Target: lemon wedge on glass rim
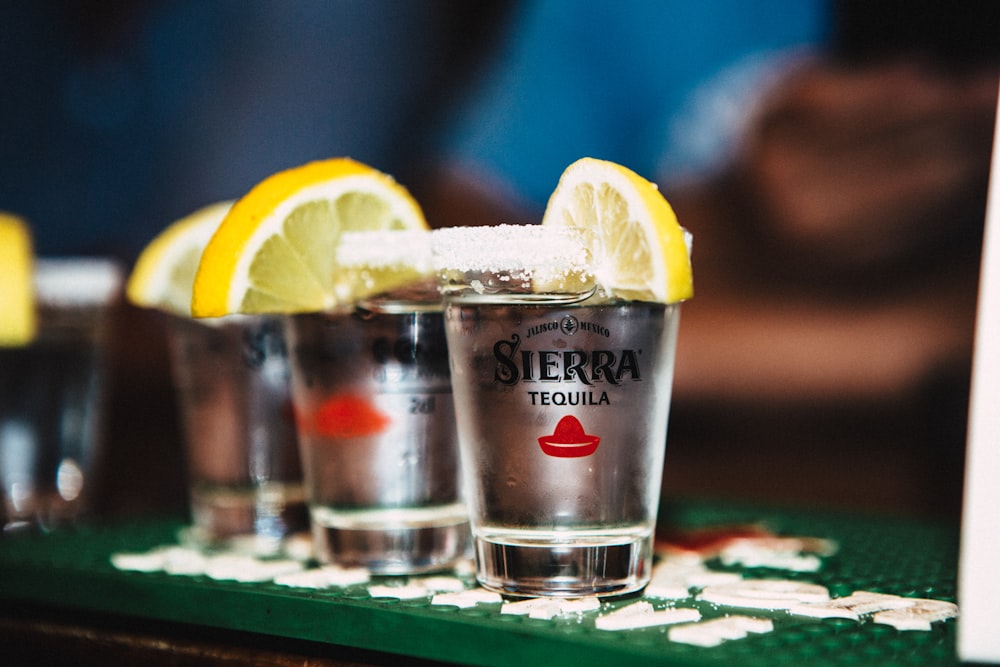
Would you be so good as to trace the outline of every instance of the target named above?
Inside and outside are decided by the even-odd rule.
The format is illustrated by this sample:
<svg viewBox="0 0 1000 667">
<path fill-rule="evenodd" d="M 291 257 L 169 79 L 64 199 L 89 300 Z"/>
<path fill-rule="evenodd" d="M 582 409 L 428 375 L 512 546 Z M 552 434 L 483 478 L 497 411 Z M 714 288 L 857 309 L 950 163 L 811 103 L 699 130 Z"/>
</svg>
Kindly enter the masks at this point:
<svg viewBox="0 0 1000 667">
<path fill-rule="evenodd" d="M 192 312 L 195 317 L 214 317 L 237 313 L 284 313 L 324 311 L 361 297 L 350 273 L 338 270 L 337 249 L 342 234 L 348 231 L 429 230 L 422 211 L 408 191 L 387 174 L 348 158 L 336 158 L 310 163 L 277 173 L 263 180 L 237 201 L 207 245 L 196 275 L 192 298 Z M 367 286 L 368 291 L 392 286 L 386 283 Z"/>
<path fill-rule="evenodd" d="M 33 340 L 37 327 L 33 280 L 34 255 L 31 234 L 27 222 L 17 216 L 0 211 L 0 347 L 24 346 Z"/>
<path fill-rule="evenodd" d="M 627 168 L 613 162 L 591 158 L 581 158 L 566 168 L 550 198 L 541 225 L 573 227 L 585 230 L 592 239 L 596 279 L 600 287 L 609 294 L 624 299 L 671 303 L 686 300 L 694 294 L 690 254 L 691 235 L 679 225 L 674 211 L 655 185 Z"/>
<path fill-rule="evenodd" d="M 223 201 L 206 206 L 174 222 L 158 234 L 140 253 L 126 284 L 126 297 L 134 304 L 142 307 L 156 308 L 187 317 L 191 316 L 191 298 L 195 274 L 204 248 L 233 204 L 233 201 Z"/>
</svg>

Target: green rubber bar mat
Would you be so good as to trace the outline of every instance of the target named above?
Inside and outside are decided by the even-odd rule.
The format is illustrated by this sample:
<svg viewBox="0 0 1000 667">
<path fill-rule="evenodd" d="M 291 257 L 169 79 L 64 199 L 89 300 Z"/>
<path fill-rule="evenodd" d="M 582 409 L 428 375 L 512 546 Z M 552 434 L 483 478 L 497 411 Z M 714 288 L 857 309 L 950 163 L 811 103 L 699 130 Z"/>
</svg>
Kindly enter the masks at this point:
<svg viewBox="0 0 1000 667">
<path fill-rule="evenodd" d="M 693 665 L 799 665 L 808 664 L 889 665 L 955 664 L 956 619 L 934 622 L 929 631 L 904 631 L 865 619 L 797 617 L 782 611 L 750 611 L 751 616 L 772 618 L 774 630 L 704 648 L 669 640 L 668 626 L 616 631 L 595 628 L 596 612 L 546 620 L 499 613 L 500 604 L 482 604 L 468 608 L 430 604 L 430 599 L 402 600 L 369 596 L 368 586 L 389 580 L 375 576 L 369 584 L 318 590 L 292 588 L 271 583 L 240 583 L 214 580 L 207 577 L 119 571 L 109 563 L 113 553 L 141 551 L 176 542 L 180 522 L 151 522 L 83 528 L 71 532 L 0 537 L 0 599 L 204 626 L 300 639 L 468 665 L 504 665 L 530 661 L 547 667 L 632 664 Z M 840 547 L 816 572 L 793 572 L 763 568 L 726 568 L 709 560 L 709 568 L 737 570 L 746 578 L 774 578 L 826 585 L 834 598 L 862 590 L 955 602 L 958 543 L 957 527 L 848 514 L 759 509 L 704 503 L 665 506 L 660 521 L 672 530 L 688 531 L 754 523 L 780 535 L 818 537 L 835 541 Z M 677 606 L 698 608 L 705 619 L 747 611 L 715 607 L 696 600 L 667 601 L 647 598 L 658 609 Z M 601 614 L 644 598 L 634 598 L 603 603 Z"/>
</svg>

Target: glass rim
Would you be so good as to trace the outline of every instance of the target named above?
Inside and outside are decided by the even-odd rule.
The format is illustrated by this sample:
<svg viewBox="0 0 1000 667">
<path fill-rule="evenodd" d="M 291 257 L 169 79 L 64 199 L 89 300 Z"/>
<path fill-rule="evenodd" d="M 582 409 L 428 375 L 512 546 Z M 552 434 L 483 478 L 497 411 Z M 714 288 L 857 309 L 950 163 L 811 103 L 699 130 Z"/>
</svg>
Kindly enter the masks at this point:
<svg viewBox="0 0 1000 667">
<path fill-rule="evenodd" d="M 493 225 L 441 228 L 433 231 L 431 243 L 433 268 L 439 272 L 520 272 L 524 273 L 549 272 L 555 269 L 592 273 L 594 260 L 590 251 L 592 234 L 586 230 L 565 226 L 546 226 L 535 224 L 501 224 Z"/>
<path fill-rule="evenodd" d="M 49 257 L 45 256 L 35 259 L 33 274 L 33 281 L 36 297 L 40 305 L 65 306 L 100 306 L 112 303 L 119 295 L 124 279 L 124 271 L 122 265 L 112 258 L 91 256 L 69 256 Z"/>
</svg>

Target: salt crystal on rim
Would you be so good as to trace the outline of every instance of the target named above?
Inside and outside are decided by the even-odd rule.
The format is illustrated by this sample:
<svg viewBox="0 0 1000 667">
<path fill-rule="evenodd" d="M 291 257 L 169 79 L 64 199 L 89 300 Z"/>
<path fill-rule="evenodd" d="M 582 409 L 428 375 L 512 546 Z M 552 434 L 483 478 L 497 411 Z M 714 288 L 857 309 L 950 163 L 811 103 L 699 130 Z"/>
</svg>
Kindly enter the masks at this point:
<svg viewBox="0 0 1000 667">
<path fill-rule="evenodd" d="M 589 272 L 592 262 L 586 241 L 586 232 L 578 229 L 532 225 L 519 225 L 504 224 L 492 226 L 454 227 L 435 230 L 432 234 L 432 243 L 434 268 L 439 271 L 503 272 L 519 268 L 526 279 L 536 272 L 551 273 L 558 271 Z"/>
</svg>

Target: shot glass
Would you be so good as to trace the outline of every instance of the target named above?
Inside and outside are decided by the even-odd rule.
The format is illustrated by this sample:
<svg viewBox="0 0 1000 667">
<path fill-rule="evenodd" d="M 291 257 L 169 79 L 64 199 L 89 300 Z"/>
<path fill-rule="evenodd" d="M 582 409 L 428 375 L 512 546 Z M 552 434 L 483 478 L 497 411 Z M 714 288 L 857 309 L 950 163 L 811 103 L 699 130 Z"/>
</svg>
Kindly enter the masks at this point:
<svg viewBox="0 0 1000 667">
<path fill-rule="evenodd" d="M 336 312 L 293 315 L 287 320 L 292 363 L 292 384 L 313 534 L 314 551 L 321 562 L 363 567 L 380 574 L 407 574 L 444 569 L 468 554 L 468 517 L 461 493 L 457 441 L 446 344 L 440 299 L 433 283 L 422 297 L 391 295 Z"/>
<path fill-rule="evenodd" d="M 264 556 L 280 554 L 289 536 L 308 530 L 300 461 L 290 396 L 289 369 L 281 319 L 277 317 L 236 315 L 204 321 L 170 315 L 167 333 L 185 443 L 192 523 L 183 536 L 196 546 L 243 551 Z"/>
<path fill-rule="evenodd" d="M 641 590 L 649 581 L 664 454 L 680 307 L 606 297 L 596 286 L 586 242 L 574 232 L 533 226 L 500 226 L 436 231 L 435 262 L 440 272 L 465 488 L 469 505 L 479 584 L 510 596 L 611 596 Z"/>
<path fill-rule="evenodd" d="M 35 339 L 24 347 L 0 348 L 0 471 L 6 530 L 32 527 L 47 530 L 71 524 L 89 514 L 97 463 L 102 453 L 106 415 L 106 367 L 111 328 L 111 313 L 120 296 L 123 269 L 111 259 L 66 257 L 38 259 L 33 272 L 38 325 Z"/>
</svg>

